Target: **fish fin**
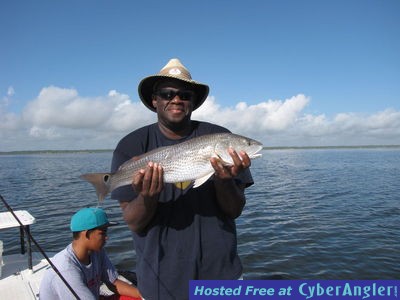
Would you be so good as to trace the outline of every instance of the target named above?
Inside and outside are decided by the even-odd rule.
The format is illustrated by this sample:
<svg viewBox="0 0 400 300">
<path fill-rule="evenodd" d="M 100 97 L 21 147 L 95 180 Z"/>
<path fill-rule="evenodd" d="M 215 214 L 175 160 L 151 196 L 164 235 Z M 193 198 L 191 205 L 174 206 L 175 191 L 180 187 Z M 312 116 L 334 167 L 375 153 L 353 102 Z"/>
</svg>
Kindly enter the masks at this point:
<svg viewBox="0 0 400 300">
<path fill-rule="evenodd" d="M 199 178 L 194 181 L 193 189 L 194 188 L 196 188 L 200 186 L 206 182 L 214 173 L 214 169 L 212 172 L 208 173 L 202 177 Z"/>
<path fill-rule="evenodd" d="M 87 181 L 93 185 L 95 187 L 97 196 L 100 203 L 103 202 L 108 193 L 110 192 L 107 183 L 109 179 L 112 174 L 108 173 L 88 173 L 80 176 L 80 178 Z"/>
</svg>

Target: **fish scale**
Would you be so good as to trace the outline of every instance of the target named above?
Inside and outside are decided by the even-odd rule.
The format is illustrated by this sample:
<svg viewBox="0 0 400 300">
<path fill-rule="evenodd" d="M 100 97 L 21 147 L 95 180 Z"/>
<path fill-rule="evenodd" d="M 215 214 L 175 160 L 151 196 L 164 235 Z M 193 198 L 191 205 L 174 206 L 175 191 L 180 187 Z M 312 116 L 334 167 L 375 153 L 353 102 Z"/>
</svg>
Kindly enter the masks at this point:
<svg viewBox="0 0 400 300">
<path fill-rule="evenodd" d="M 165 183 L 174 183 L 188 181 L 194 181 L 194 188 L 198 187 L 214 174 L 214 170 L 210 162 L 211 157 L 217 157 L 226 165 L 233 165 L 233 161 L 229 154 L 228 149 L 232 148 L 237 152 L 243 151 L 247 153 L 251 159 L 262 155 L 257 153 L 262 149 L 262 144 L 255 140 L 242 136 L 230 133 L 217 133 L 200 136 L 175 145 L 157 148 L 142 155 L 127 161 L 114 173 L 90 173 L 81 175 L 81 178 L 93 184 L 100 202 L 106 197 L 106 195 L 118 187 L 131 184 L 133 176 L 142 169 L 145 169 L 150 162 L 156 163 L 161 165 L 163 169 Z"/>
</svg>

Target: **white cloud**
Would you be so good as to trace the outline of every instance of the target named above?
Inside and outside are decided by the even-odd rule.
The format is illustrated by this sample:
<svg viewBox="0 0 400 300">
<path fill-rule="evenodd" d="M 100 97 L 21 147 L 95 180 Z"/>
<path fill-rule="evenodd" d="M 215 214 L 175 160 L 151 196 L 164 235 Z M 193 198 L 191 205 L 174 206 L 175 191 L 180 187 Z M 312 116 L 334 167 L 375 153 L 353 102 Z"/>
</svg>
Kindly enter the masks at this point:
<svg viewBox="0 0 400 300">
<path fill-rule="evenodd" d="M 114 103 L 106 98 L 102 98 L 87 99 L 79 97 L 77 91 L 72 89 L 64 89 L 56 87 L 49 87 L 43 89 L 35 100 L 28 104 L 23 113 L 23 119 L 29 124 L 36 126 L 43 126 L 45 127 L 52 126 L 68 128 L 92 128 L 98 126 L 107 119 L 113 108 Z"/>
<path fill-rule="evenodd" d="M 55 127 L 67 129 L 90 129 L 95 130 L 118 131 L 128 130 L 143 123 L 152 113 L 137 103 L 132 103 L 128 95 L 121 94 L 113 90 L 105 96 L 90 98 L 86 98 L 79 96 L 77 91 L 73 89 L 64 89 L 52 86 L 42 89 L 38 97 L 27 105 L 23 113 L 23 120 L 32 126 L 41 127 Z"/>
<path fill-rule="evenodd" d="M 7 91 L 7 96 L 11 97 L 12 96 L 15 94 L 14 88 L 11 86 L 10 86 Z"/>
<path fill-rule="evenodd" d="M 38 96 L 27 104 L 20 115 L 7 111 L 7 100 L 14 92 L 11 86 L 0 108 L 0 151 L 47 149 L 95 149 L 114 148 L 119 139 L 131 131 L 142 126 L 156 121 L 156 114 L 150 111 L 139 101 L 132 101 L 128 95 L 112 90 L 106 95 L 95 97 L 81 97 L 77 90 L 51 86 L 42 89 Z M 259 139 L 267 146 L 342 145 L 373 144 L 400 144 L 400 112 L 393 109 L 388 109 L 368 115 L 357 113 L 344 112 L 330 118 L 323 114 L 305 114 L 304 109 L 312 103 L 309 97 L 300 94 L 284 100 L 270 100 L 250 105 L 245 102 L 239 102 L 230 107 L 222 107 L 211 95 L 200 108 L 193 113 L 193 119 L 208 121 L 227 127 L 233 132 Z"/>
<path fill-rule="evenodd" d="M 0 101 L 0 117 L 3 112 L 4 114 L 7 108 L 10 104 L 12 96 L 15 94 L 14 90 L 12 86 L 10 86 L 7 91 L 6 97 L 5 95 Z"/>
<path fill-rule="evenodd" d="M 194 112 L 193 116 L 212 121 L 218 121 L 218 123 L 227 127 L 234 132 L 239 132 L 243 131 L 251 133 L 258 133 L 261 131 L 265 133 L 285 130 L 296 122 L 300 113 L 305 107 L 309 103 L 309 99 L 303 95 L 298 95 L 284 101 L 278 100 L 270 100 L 254 105 L 248 105 L 244 102 L 240 102 L 234 108 L 220 108 L 215 102 L 215 98 L 209 98 L 204 105 Z"/>
</svg>

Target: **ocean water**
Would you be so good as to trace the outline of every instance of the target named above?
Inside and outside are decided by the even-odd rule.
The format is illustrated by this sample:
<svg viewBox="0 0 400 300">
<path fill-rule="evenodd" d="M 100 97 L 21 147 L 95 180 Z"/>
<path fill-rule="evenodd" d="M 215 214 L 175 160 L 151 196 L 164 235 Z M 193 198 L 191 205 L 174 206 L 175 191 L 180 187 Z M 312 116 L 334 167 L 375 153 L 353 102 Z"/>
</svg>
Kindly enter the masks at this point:
<svg viewBox="0 0 400 300">
<path fill-rule="evenodd" d="M 246 190 L 247 202 L 242 215 L 237 219 L 238 237 L 238 249 L 244 268 L 244 279 L 400 279 L 400 148 L 376 149 L 325 149 L 263 150 L 263 158 L 254 160 L 251 168 L 255 184 Z M 36 223 L 30 227 L 33 237 L 46 252 L 58 252 L 70 242 L 69 220 L 72 214 L 83 206 L 97 206 L 97 198 L 91 185 L 78 178 L 80 174 L 88 172 L 100 172 L 109 170 L 112 152 L 98 153 L 59 153 L 16 155 L 0 155 L 0 193 L 14 210 L 27 209 L 36 219 Z M 111 259 L 119 270 L 134 270 L 136 258 L 130 233 L 123 221 L 118 203 L 108 198 L 102 205 L 106 210 L 110 219 L 120 221 L 119 225 L 110 229 L 106 247 Z M 19 251 L 18 229 L 0 230 L 0 239 L 4 242 L 5 254 L 15 253 Z M 0 204 L 0 211 L 6 211 L 5 207 Z"/>
</svg>

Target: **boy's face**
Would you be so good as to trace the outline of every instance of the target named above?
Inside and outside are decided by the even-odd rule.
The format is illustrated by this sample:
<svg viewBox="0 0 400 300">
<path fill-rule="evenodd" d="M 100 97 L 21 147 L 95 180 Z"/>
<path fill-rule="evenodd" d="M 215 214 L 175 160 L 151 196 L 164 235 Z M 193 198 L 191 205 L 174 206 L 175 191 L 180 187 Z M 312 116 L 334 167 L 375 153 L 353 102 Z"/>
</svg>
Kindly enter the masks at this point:
<svg viewBox="0 0 400 300">
<path fill-rule="evenodd" d="M 107 232 L 107 228 L 103 228 L 99 229 L 92 229 L 88 237 L 89 243 L 89 248 L 94 251 L 99 251 L 105 245 L 107 238 L 108 240 Z"/>
</svg>

